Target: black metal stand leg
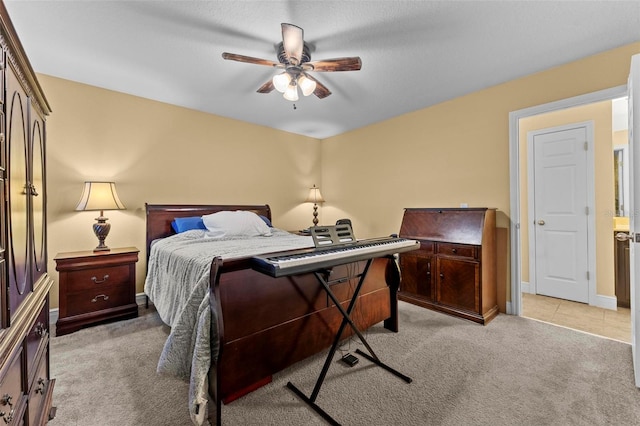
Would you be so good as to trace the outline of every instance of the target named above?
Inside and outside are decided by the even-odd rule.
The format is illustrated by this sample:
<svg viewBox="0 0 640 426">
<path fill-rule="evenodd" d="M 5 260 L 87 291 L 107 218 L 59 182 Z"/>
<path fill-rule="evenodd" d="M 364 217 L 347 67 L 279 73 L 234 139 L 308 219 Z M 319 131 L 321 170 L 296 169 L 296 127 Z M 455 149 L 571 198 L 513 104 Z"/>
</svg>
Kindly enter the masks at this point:
<svg viewBox="0 0 640 426">
<path fill-rule="evenodd" d="M 364 270 L 359 276 L 359 280 L 349 305 L 345 310 L 330 288 L 328 283 L 318 272 L 314 272 L 314 274 L 325 290 L 337 309 L 341 312 L 343 319 L 334 339 L 333 343 L 326 358 L 322 369 L 310 397 L 306 397 L 297 387 L 290 382 L 287 383 L 287 387 L 325 419 L 329 424 L 336 425 L 341 425 L 328 414 L 318 406 L 315 402 L 341 339 L 342 335 L 347 324 L 351 326 L 352 329 L 370 353 L 370 355 L 356 349 L 356 352 L 360 354 L 372 362 L 390 372 L 408 383 L 412 382 L 412 379 L 383 363 L 379 359 L 351 318 L 351 314 L 355 306 L 360 291 L 369 268 L 374 259 L 369 259 L 366 263 Z"/>
<path fill-rule="evenodd" d="M 365 353 L 359 349 L 356 349 L 356 353 L 357 353 L 366 358 L 370 361 L 381 367 L 386 370 L 405 381 L 407 383 L 411 383 L 413 379 L 401 373 L 377 359 L 372 357 L 368 354 Z"/>
<path fill-rule="evenodd" d="M 294 385 L 289 381 L 286 386 L 291 390 L 301 399 L 305 402 L 321 416 L 330 424 L 335 426 L 339 426 L 341 425 L 313 401 L 305 395 Z"/>
</svg>

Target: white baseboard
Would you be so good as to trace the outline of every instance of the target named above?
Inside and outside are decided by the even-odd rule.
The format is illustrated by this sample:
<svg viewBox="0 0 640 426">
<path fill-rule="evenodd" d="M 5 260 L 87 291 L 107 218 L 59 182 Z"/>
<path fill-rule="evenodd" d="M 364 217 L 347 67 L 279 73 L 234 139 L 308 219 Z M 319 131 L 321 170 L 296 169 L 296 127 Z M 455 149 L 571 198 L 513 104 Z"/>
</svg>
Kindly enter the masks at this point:
<svg viewBox="0 0 640 426">
<path fill-rule="evenodd" d="M 601 308 L 613 310 L 617 310 L 617 298 L 614 296 L 612 296 L 596 295 L 595 302 L 592 306 L 602 307 Z"/>
<path fill-rule="evenodd" d="M 57 308 L 52 308 L 54 309 L 50 309 L 50 314 L 49 316 L 50 324 L 56 324 L 58 320 L 59 316 L 59 309 Z M 136 295 L 136 302 L 138 306 L 143 307 L 144 307 L 147 301 L 146 296 L 144 293 L 139 293 L 137 294 Z M 149 304 L 151 305 L 152 304 L 149 300 Z"/>
<path fill-rule="evenodd" d="M 597 295 L 596 293 L 595 300 L 589 305 L 599 307 L 604 309 L 617 310 L 617 299 L 615 296 L 611 296 Z M 531 285 L 527 282 L 521 282 L 521 289 L 522 293 L 528 293 L 535 294 Z"/>
</svg>

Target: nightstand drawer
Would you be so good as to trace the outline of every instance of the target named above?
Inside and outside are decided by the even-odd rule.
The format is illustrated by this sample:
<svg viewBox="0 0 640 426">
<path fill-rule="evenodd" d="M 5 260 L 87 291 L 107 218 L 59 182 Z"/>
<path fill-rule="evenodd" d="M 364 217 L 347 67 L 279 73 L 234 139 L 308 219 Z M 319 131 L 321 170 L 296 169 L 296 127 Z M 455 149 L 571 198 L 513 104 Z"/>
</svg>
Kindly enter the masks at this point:
<svg viewBox="0 0 640 426">
<path fill-rule="evenodd" d="M 131 278 L 129 265 L 121 265 L 119 266 L 105 267 L 67 272 L 67 290 L 69 293 L 78 292 L 87 292 L 91 293 L 95 291 L 99 293 L 109 287 L 113 287 L 127 284 Z"/>
<path fill-rule="evenodd" d="M 135 299 L 132 300 L 131 293 L 131 287 L 127 285 L 121 285 L 117 286 L 108 286 L 94 289 L 93 291 L 87 291 L 67 294 L 66 298 L 67 304 L 67 315 L 71 316 L 94 312 L 129 304 L 135 303 Z"/>
</svg>

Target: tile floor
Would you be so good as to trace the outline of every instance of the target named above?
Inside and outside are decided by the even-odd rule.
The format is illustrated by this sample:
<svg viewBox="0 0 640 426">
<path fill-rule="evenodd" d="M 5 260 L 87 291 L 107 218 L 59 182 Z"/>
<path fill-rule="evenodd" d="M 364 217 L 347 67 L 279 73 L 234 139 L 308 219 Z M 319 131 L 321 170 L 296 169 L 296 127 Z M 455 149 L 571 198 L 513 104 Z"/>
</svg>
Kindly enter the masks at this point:
<svg viewBox="0 0 640 426">
<path fill-rule="evenodd" d="M 547 322 L 629 343 L 631 342 L 631 328 L 630 309 L 618 308 L 617 311 L 595 307 L 580 303 L 545 296 L 522 293 L 522 316 Z"/>
</svg>

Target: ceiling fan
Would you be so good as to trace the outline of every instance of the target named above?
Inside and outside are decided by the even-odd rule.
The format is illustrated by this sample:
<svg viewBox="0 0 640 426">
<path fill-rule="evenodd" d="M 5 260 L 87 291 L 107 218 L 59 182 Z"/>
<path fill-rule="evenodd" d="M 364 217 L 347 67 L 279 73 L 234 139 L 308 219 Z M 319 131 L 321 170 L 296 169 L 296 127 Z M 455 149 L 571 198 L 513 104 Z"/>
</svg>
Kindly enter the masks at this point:
<svg viewBox="0 0 640 426">
<path fill-rule="evenodd" d="M 279 62 L 236 54 L 226 52 L 222 53 L 223 59 L 268 66 L 279 68 L 284 70 L 262 85 L 256 92 L 261 93 L 269 93 L 275 89 L 283 94 L 284 98 L 291 101 L 298 101 L 298 87 L 304 96 L 314 95 L 321 99 L 330 95 L 331 91 L 308 73 L 312 71 L 319 72 L 352 71 L 360 70 L 362 65 L 360 57 L 349 57 L 312 61 L 308 46 L 305 42 L 303 36 L 303 29 L 293 24 L 281 23 L 283 41 L 278 44 L 277 58 Z"/>
</svg>

